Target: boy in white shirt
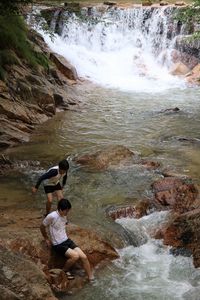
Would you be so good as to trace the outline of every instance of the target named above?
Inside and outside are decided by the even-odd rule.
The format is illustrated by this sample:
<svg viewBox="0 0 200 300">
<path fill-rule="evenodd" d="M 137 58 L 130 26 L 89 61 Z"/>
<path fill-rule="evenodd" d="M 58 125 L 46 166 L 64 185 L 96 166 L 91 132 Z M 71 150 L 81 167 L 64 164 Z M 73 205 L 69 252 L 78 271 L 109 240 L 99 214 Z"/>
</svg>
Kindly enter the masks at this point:
<svg viewBox="0 0 200 300">
<path fill-rule="evenodd" d="M 67 223 L 66 217 L 68 213 L 71 208 L 71 203 L 66 199 L 61 199 L 58 203 L 57 210 L 47 215 L 40 226 L 40 230 L 48 246 L 52 246 L 56 253 L 61 254 L 59 255 L 64 255 L 67 259 L 63 268 L 63 271 L 67 273 L 72 266 L 80 259 L 83 265 L 83 269 L 84 269 L 90 282 L 94 279 L 88 258 L 85 254 L 72 240 L 68 238 L 66 231 L 66 221 Z M 48 237 L 47 228 L 49 232 L 49 236 Z M 68 278 L 71 279 L 73 278 Z"/>
</svg>

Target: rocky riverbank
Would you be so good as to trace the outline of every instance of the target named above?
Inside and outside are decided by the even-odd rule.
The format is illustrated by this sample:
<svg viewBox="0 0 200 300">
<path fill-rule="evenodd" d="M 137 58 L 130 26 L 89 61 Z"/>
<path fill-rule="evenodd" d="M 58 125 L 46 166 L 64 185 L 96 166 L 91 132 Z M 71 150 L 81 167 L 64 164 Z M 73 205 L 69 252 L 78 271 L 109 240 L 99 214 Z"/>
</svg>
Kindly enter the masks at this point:
<svg viewBox="0 0 200 300">
<path fill-rule="evenodd" d="M 28 34 L 29 42 L 32 43 L 36 53 L 44 53 L 49 59 L 49 68 L 46 70 L 40 66 L 36 69 L 31 68 L 30 66 L 23 61 L 21 61 L 17 64 L 7 65 L 6 68 L 7 75 L 6 76 L 5 81 L 0 81 L 0 149 L 4 149 L 8 147 L 13 147 L 20 143 L 28 142 L 31 134 L 36 126 L 46 121 L 55 115 L 58 110 L 68 110 L 81 103 L 81 98 L 74 86 L 78 81 L 78 77 L 74 68 L 62 57 L 52 52 L 47 46 L 40 35 L 31 29 Z"/>
</svg>

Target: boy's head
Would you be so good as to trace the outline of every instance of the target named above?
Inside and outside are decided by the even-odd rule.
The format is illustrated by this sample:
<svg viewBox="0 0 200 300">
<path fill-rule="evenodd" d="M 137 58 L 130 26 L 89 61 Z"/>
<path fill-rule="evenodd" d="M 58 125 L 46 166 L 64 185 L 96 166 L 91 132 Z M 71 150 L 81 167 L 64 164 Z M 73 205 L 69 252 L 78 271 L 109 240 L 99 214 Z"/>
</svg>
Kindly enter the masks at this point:
<svg viewBox="0 0 200 300">
<path fill-rule="evenodd" d="M 62 174 L 67 172 L 69 168 L 69 164 L 67 160 L 66 159 L 61 161 L 60 161 L 58 165 L 59 167 L 59 172 Z"/>
<path fill-rule="evenodd" d="M 62 212 L 67 211 L 69 211 L 71 208 L 71 204 L 68 199 L 63 199 L 65 198 L 61 199 L 58 203 L 57 207 L 58 211 Z"/>
</svg>

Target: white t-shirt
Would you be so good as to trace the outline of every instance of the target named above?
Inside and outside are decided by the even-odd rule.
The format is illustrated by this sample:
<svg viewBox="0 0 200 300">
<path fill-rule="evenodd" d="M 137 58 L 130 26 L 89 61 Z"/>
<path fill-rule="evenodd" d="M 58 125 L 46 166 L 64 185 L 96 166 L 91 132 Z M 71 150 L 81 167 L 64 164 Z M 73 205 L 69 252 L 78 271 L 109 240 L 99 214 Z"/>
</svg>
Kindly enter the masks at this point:
<svg viewBox="0 0 200 300">
<path fill-rule="evenodd" d="M 66 224 L 67 220 L 66 217 L 61 217 L 58 211 L 54 211 L 46 216 L 46 217 L 43 221 L 43 225 L 46 227 L 48 227 L 51 241 L 53 245 L 57 245 L 60 244 L 68 239 L 68 237 L 66 231 Z"/>
</svg>

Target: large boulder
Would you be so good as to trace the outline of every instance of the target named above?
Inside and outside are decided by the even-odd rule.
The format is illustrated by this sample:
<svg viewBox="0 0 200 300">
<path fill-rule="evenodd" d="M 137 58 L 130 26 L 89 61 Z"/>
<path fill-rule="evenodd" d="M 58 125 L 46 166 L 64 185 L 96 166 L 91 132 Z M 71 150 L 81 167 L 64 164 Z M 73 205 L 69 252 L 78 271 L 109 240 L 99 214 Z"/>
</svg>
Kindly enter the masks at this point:
<svg viewBox="0 0 200 300">
<path fill-rule="evenodd" d="M 198 190 L 190 180 L 173 177 L 167 177 L 157 181 L 152 184 L 154 196 L 154 199 L 155 203 L 159 204 L 164 209 L 174 209 L 172 210 L 179 213 L 183 213 L 186 212 L 195 208 L 195 201 L 197 197 L 198 193 Z"/>
<path fill-rule="evenodd" d="M 200 242 L 199 244 L 200 237 L 200 233 L 199 229 L 200 225 L 200 200 L 199 202 L 199 208 L 193 210 L 180 215 L 175 215 L 173 219 L 167 227 L 163 229 L 162 233 L 162 237 L 164 242 L 164 244 L 172 246 L 178 248 L 185 248 L 191 250 L 193 257 L 195 267 L 200 267 Z"/>
<path fill-rule="evenodd" d="M 123 146 L 109 146 L 104 148 L 104 150 L 98 151 L 97 152 L 93 154 L 89 154 L 81 156 L 82 157 L 75 158 L 76 163 L 86 166 L 90 169 L 95 170 L 104 170 L 108 169 L 108 167 L 112 166 L 116 166 L 122 164 L 124 164 L 131 160 L 134 155 L 134 153 L 127 148 Z"/>
<path fill-rule="evenodd" d="M 69 79 L 76 81 L 78 78 L 77 72 L 75 68 L 75 67 L 72 66 L 64 57 L 60 55 L 55 53 L 51 53 L 50 56 L 50 58 L 55 64 L 61 73 L 63 74 Z"/>
</svg>

